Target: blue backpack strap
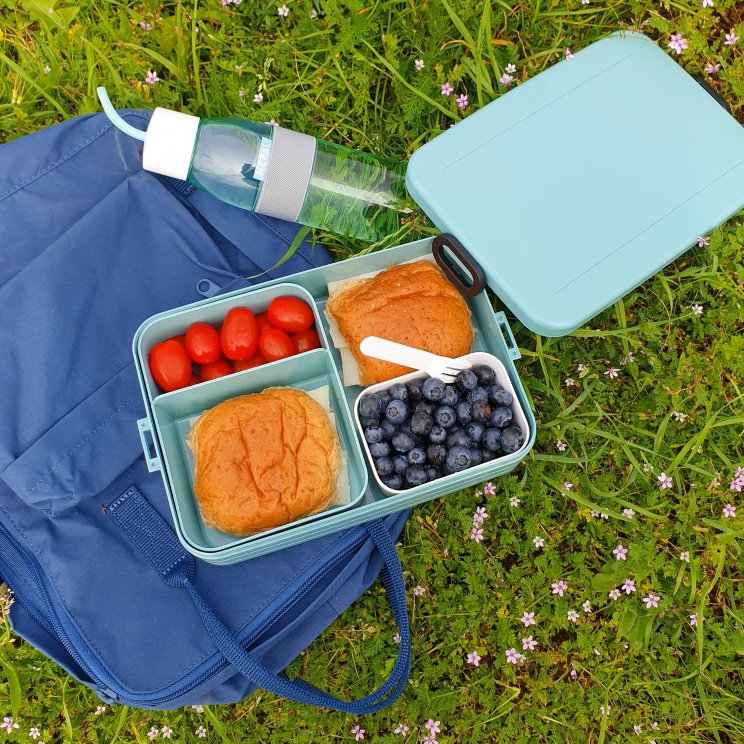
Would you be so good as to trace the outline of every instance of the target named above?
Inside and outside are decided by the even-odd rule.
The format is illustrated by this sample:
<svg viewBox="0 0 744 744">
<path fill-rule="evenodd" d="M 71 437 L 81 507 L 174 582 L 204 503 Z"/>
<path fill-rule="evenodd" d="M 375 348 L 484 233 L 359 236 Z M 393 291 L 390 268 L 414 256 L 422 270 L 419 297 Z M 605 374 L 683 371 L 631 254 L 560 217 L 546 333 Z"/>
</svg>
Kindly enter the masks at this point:
<svg viewBox="0 0 744 744">
<path fill-rule="evenodd" d="M 293 701 L 359 715 L 377 712 L 392 703 L 401 693 L 408 679 L 411 661 L 411 643 L 406 604 L 405 586 L 400 562 L 392 539 L 382 520 L 376 520 L 359 528 L 373 540 L 384 561 L 381 577 L 394 613 L 401 639 L 396 660 L 388 680 L 374 692 L 356 701 L 344 701 L 329 694 L 298 678 L 291 680 L 282 672 L 274 673 L 250 655 L 242 646 L 234 634 L 224 625 L 207 604 L 194 585 L 195 561 L 181 546 L 174 532 L 138 489 L 131 488 L 105 510 L 136 546 L 165 583 L 187 589 L 205 626 L 216 646 L 230 663 L 247 678 L 263 689 Z M 307 591 L 324 578 L 326 572 L 332 566 L 323 566 L 309 578 L 302 590 Z"/>
</svg>

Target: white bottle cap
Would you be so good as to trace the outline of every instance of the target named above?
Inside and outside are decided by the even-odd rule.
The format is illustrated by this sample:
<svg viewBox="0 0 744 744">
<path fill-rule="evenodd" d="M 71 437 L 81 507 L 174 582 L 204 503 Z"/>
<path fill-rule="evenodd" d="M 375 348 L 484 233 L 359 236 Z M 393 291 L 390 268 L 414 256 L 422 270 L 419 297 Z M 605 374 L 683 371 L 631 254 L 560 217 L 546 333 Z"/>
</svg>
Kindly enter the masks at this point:
<svg viewBox="0 0 744 744">
<path fill-rule="evenodd" d="M 145 136 L 143 155 L 143 169 L 181 180 L 186 180 L 189 172 L 200 121 L 199 117 L 157 107 L 152 114 Z"/>
</svg>

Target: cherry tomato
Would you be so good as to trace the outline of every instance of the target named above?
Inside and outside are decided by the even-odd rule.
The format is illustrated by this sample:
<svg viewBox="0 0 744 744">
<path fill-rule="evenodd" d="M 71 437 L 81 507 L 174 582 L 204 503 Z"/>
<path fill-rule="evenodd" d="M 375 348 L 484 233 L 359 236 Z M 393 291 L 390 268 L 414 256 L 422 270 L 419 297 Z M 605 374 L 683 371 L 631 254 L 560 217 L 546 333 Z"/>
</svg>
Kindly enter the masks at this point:
<svg viewBox="0 0 744 744">
<path fill-rule="evenodd" d="M 294 343 L 287 333 L 280 329 L 276 328 L 270 328 L 261 335 L 259 342 L 260 352 L 268 363 L 294 355 L 297 351 Z"/>
<path fill-rule="evenodd" d="M 173 340 L 180 344 L 181 346 L 185 347 L 185 342 L 186 336 L 184 335 L 181 335 L 174 337 L 170 340 Z"/>
<path fill-rule="evenodd" d="M 311 328 L 304 331 L 297 332 L 291 334 L 291 338 L 295 344 L 298 353 L 302 353 L 314 349 L 320 348 L 320 342 L 318 334 L 314 329 Z"/>
<path fill-rule="evenodd" d="M 185 338 L 185 348 L 190 358 L 197 364 L 205 364 L 217 361 L 220 357 L 222 353 L 219 333 L 210 325 L 203 322 L 197 322 L 189 326 Z"/>
<path fill-rule="evenodd" d="M 149 363 L 151 372 L 155 381 L 164 391 L 168 392 L 189 386 L 192 374 L 192 364 L 183 346 L 172 338 L 153 347 L 149 356 Z"/>
<path fill-rule="evenodd" d="M 300 332 L 310 328 L 314 319 L 313 313 L 310 307 L 300 299 L 289 296 L 283 296 L 274 299 L 270 304 L 267 313 L 269 320 L 273 326 L 287 332 Z"/>
<path fill-rule="evenodd" d="M 260 366 L 266 363 L 266 361 L 259 351 L 254 356 L 249 359 L 236 361 L 233 366 L 233 371 L 238 372 Z"/>
<path fill-rule="evenodd" d="M 259 336 L 266 330 L 272 327 L 267 313 L 261 313 L 255 316 L 256 320 L 257 327 L 257 331 Z"/>
<path fill-rule="evenodd" d="M 222 326 L 220 339 L 223 353 L 230 360 L 242 360 L 251 358 L 256 352 L 259 338 L 256 326 L 256 320 L 252 312 L 246 308 L 232 308 L 227 314 Z"/>
<path fill-rule="evenodd" d="M 233 370 L 232 366 L 225 358 L 221 358 L 216 361 L 202 365 L 200 369 L 200 376 L 202 382 L 214 379 L 232 374 Z"/>
</svg>

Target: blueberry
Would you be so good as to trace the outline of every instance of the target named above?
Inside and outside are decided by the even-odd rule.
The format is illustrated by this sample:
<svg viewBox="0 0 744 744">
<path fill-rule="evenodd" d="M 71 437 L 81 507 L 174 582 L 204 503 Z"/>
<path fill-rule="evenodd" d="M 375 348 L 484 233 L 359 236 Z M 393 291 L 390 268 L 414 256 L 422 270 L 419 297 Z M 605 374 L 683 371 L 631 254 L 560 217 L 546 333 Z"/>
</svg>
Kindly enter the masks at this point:
<svg viewBox="0 0 744 744">
<path fill-rule="evenodd" d="M 380 457 L 375 460 L 375 467 L 377 471 L 380 476 L 386 476 L 392 474 L 394 470 L 393 461 L 388 455 L 384 457 Z"/>
<path fill-rule="evenodd" d="M 472 419 L 472 408 L 470 402 L 460 402 L 457 407 L 457 416 L 459 424 L 465 425 L 469 423 Z"/>
<path fill-rule="evenodd" d="M 406 452 L 415 446 L 415 442 L 414 437 L 407 433 L 403 432 L 400 432 L 392 437 L 392 445 L 394 449 L 400 452 Z"/>
<path fill-rule="evenodd" d="M 385 418 L 381 421 L 380 427 L 382 430 L 384 439 L 389 440 L 393 437 L 398 430 L 398 426 L 394 424 Z"/>
<path fill-rule="evenodd" d="M 408 391 L 405 385 L 399 383 L 390 387 L 388 391 L 392 399 L 407 401 L 408 397 Z"/>
<path fill-rule="evenodd" d="M 358 408 L 360 416 L 371 416 L 382 413 L 382 402 L 376 394 L 364 394 L 359 401 Z"/>
<path fill-rule="evenodd" d="M 450 448 L 457 446 L 469 447 L 471 444 L 471 439 L 463 429 L 454 429 L 449 435 L 447 439 L 447 447 Z"/>
<path fill-rule="evenodd" d="M 385 441 L 374 443 L 369 446 L 370 453 L 373 458 L 379 458 L 384 457 L 390 454 L 390 447 L 389 443 Z"/>
<path fill-rule="evenodd" d="M 455 407 L 459 401 L 460 397 L 459 393 L 457 389 L 451 385 L 446 385 L 444 394 L 440 402 L 444 405 Z"/>
<path fill-rule="evenodd" d="M 422 392 L 425 399 L 431 401 L 440 401 L 444 395 L 445 391 L 445 384 L 441 379 L 430 377 L 423 382 Z"/>
<path fill-rule="evenodd" d="M 426 454 L 428 461 L 431 465 L 437 466 L 443 464 L 446 458 L 447 452 L 447 448 L 441 444 L 430 444 L 426 450 Z"/>
<path fill-rule="evenodd" d="M 425 469 L 428 481 L 432 481 L 437 479 L 441 477 L 442 475 L 440 468 L 429 465 L 426 465 Z"/>
<path fill-rule="evenodd" d="M 385 410 L 385 417 L 393 423 L 396 424 L 402 424 L 406 419 L 408 415 L 408 406 L 404 401 L 393 399 L 388 404 Z"/>
<path fill-rule="evenodd" d="M 521 447 L 524 442 L 524 436 L 519 427 L 513 425 L 504 429 L 501 433 L 501 448 L 507 455 L 517 451 Z"/>
<path fill-rule="evenodd" d="M 477 386 L 478 380 L 475 374 L 472 370 L 464 370 L 459 372 L 456 378 L 457 384 L 460 389 L 465 392 L 472 390 Z"/>
<path fill-rule="evenodd" d="M 483 462 L 483 451 L 478 449 L 470 449 L 471 456 L 471 460 L 470 467 L 475 467 Z"/>
<path fill-rule="evenodd" d="M 490 422 L 493 427 L 503 428 L 507 426 L 511 423 L 513 415 L 511 408 L 500 406 L 492 410 L 490 418 Z"/>
<path fill-rule="evenodd" d="M 480 450 L 482 457 L 482 462 L 492 461 L 496 456 L 495 452 L 488 449 L 482 449 Z"/>
<path fill-rule="evenodd" d="M 502 385 L 494 384 L 488 389 L 489 398 L 493 405 L 507 407 L 512 405 L 513 401 L 513 397 L 511 393 L 503 389 Z"/>
<path fill-rule="evenodd" d="M 468 435 L 473 443 L 480 443 L 485 427 L 482 423 L 476 422 L 472 422 L 466 426 L 465 430 Z"/>
<path fill-rule="evenodd" d="M 423 466 L 418 464 L 411 465 L 406 471 L 405 476 L 406 482 L 412 486 L 416 486 L 424 484 L 427 479 L 426 472 Z"/>
<path fill-rule="evenodd" d="M 360 416 L 360 423 L 364 429 L 371 428 L 377 428 L 380 424 L 380 415 L 373 415 L 371 416 Z"/>
<path fill-rule="evenodd" d="M 428 435 L 432 429 L 433 423 L 431 416 L 425 412 L 415 412 L 411 418 L 411 432 L 417 435 Z"/>
<path fill-rule="evenodd" d="M 482 436 L 481 441 L 481 446 L 495 452 L 501 448 L 501 430 L 494 428 L 486 428 Z"/>
<path fill-rule="evenodd" d="M 436 426 L 433 426 L 429 434 L 429 441 L 434 444 L 440 444 L 446 441 L 448 435 L 447 430 L 437 424 Z"/>
<path fill-rule="evenodd" d="M 466 397 L 467 401 L 472 403 L 478 400 L 481 400 L 488 403 L 488 392 L 485 388 L 478 386 L 474 390 L 467 392 Z"/>
<path fill-rule="evenodd" d="M 382 476 L 380 480 L 389 488 L 393 490 L 401 490 L 403 487 L 403 478 L 401 474 L 394 474 L 383 477 Z"/>
<path fill-rule="evenodd" d="M 473 420 L 483 423 L 488 421 L 491 411 L 489 404 L 485 401 L 481 400 L 477 400 L 471 404 L 471 413 Z"/>
<path fill-rule="evenodd" d="M 422 389 L 424 380 L 423 378 L 414 378 L 406 383 L 409 399 L 413 401 L 420 401 L 423 397 Z"/>
<path fill-rule="evenodd" d="M 451 448 L 448 453 L 446 459 L 446 466 L 449 471 L 454 472 L 462 471 L 470 466 L 472 459 L 471 451 L 467 447 L 460 445 L 456 445 Z"/>
<path fill-rule="evenodd" d="M 381 407 L 380 412 L 383 413 L 387 405 L 391 399 L 390 393 L 386 390 L 380 390 L 375 393 L 381 402 Z"/>
<path fill-rule="evenodd" d="M 407 452 L 407 458 L 409 463 L 413 465 L 416 464 L 423 465 L 426 460 L 426 453 L 422 448 L 417 446 L 411 449 Z"/>
<path fill-rule="evenodd" d="M 403 455 L 398 454 L 393 457 L 393 469 L 396 474 L 403 475 L 408 467 L 409 463 L 406 457 Z"/>
<path fill-rule="evenodd" d="M 372 427 L 364 430 L 364 437 L 367 442 L 371 444 L 377 443 L 383 440 L 383 430 L 378 427 Z"/>
<path fill-rule="evenodd" d="M 428 415 L 433 416 L 436 409 L 436 404 L 429 401 L 423 400 L 415 404 L 414 411 L 418 413 L 419 412 L 427 413 Z"/>
<path fill-rule="evenodd" d="M 434 418 L 437 424 L 445 428 L 449 428 L 455 425 L 457 418 L 456 412 L 451 406 L 443 405 L 436 409 Z"/>
<path fill-rule="evenodd" d="M 399 426 L 399 431 L 400 431 L 413 436 L 416 436 L 412 430 L 412 424 L 411 419 L 407 419 Z"/>
<path fill-rule="evenodd" d="M 492 384 L 495 379 L 495 371 L 491 368 L 484 365 L 473 368 L 473 371 L 478 379 L 479 385 L 486 387 Z"/>
</svg>

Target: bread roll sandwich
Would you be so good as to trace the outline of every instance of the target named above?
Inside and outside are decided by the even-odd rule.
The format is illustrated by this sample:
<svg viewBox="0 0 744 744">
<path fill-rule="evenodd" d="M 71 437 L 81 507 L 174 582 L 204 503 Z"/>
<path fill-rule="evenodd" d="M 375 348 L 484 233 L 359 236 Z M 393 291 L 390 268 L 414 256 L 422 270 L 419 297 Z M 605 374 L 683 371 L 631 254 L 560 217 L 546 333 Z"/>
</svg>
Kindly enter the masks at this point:
<svg viewBox="0 0 744 744">
<path fill-rule="evenodd" d="M 361 385 L 370 386 L 412 371 L 403 366 L 368 357 L 361 352 L 359 347 L 362 340 L 368 336 L 377 336 L 444 356 L 458 357 L 471 352 L 473 337 L 470 312 L 464 299 L 437 266 L 425 260 L 390 267 L 370 278 L 349 281 L 330 295 L 325 312 L 335 323 L 359 366 L 359 380 Z"/>
<path fill-rule="evenodd" d="M 304 391 L 292 388 L 274 387 L 258 393 L 230 399 L 203 413 L 192 426 L 188 441 L 195 459 L 194 490 L 203 520 L 207 525 L 231 535 L 245 536 L 285 524 L 325 509 L 336 501 L 342 454 L 338 437 L 325 410 Z"/>
</svg>

